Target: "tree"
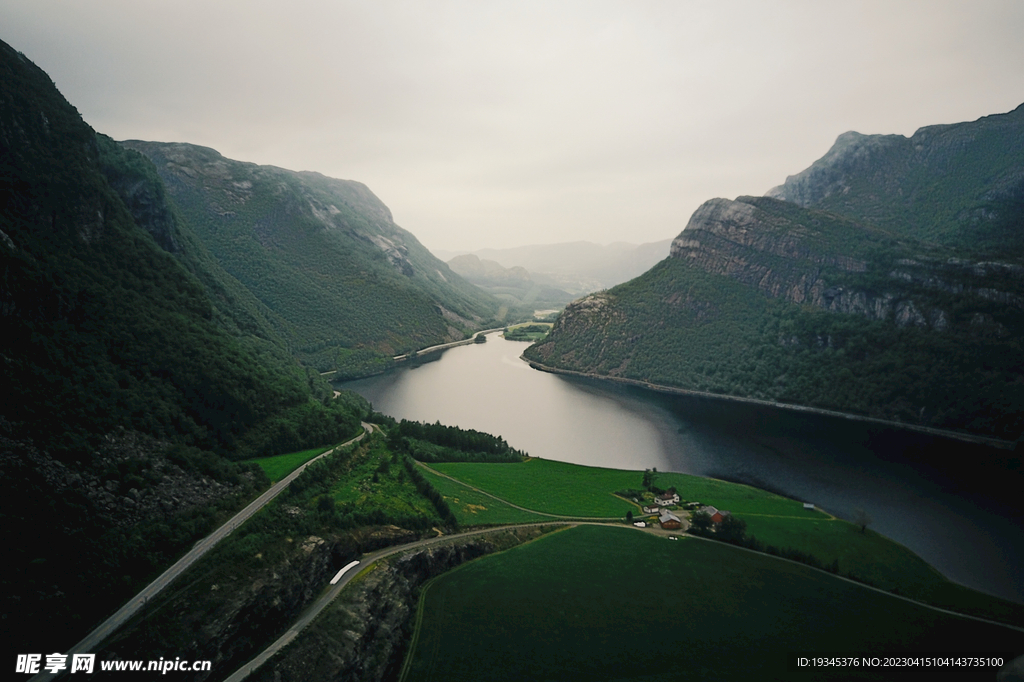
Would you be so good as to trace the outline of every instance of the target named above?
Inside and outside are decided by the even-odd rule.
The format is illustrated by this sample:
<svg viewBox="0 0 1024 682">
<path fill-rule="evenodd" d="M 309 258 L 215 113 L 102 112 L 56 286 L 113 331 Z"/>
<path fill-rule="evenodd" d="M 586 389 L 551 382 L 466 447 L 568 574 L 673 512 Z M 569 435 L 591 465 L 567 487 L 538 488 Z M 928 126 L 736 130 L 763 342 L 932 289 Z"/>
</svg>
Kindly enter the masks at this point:
<svg viewBox="0 0 1024 682">
<path fill-rule="evenodd" d="M 742 520 L 730 514 L 723 519 L 718 529 L 717 533 L 722 540 L 732 543 L 741 543 L 745 537 L 746 523 Z"/>
<path fill-rule="evenodd" d="M 633 514 L 632 510 L 628 510 L 626 515 L 626 519 L 627 523 L 632 523 L 633 521 Z"/>
<path fill-rule="evenodd" d="M 657 469 L 656 468 L 652 469 L 646 469 L 643 475 L 642 487 L 647 490 L 651 490 L 654 484 L 654 482 L 657 476 Z"/>
<path fill-rule="evenodd" d="M 862 534 L 866 532 L 866 527 L 873 522 L 872 517 L 863 509 L 859 508 L 854 511 L 853 520 L 853 524 L 860 526 Z"/>
<path fill-rule="evenodd" d="M 696 531 L 700 533 L 705 533 L 709 531 L 713 523 L 710 515 L 705 512 L 697 512 L 691 516 L 691 527 Z"/>
</svg>

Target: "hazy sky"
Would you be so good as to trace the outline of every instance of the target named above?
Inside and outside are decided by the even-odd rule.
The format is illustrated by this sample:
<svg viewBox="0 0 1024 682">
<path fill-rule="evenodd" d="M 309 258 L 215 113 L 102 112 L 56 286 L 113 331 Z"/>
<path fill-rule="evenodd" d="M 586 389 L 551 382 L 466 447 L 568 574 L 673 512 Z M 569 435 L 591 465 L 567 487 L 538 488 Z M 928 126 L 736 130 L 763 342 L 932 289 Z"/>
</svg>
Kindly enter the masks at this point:
<svg viewBox="0 0 1024 682">
<path fill-rule="evenodd" d="M 92 127 L 117 139 L 180 141 L 209 146 L 232 158 L 363 181 L 391 208 L 396 221 L 434 249 L 471 249 L 576 240 L 645 242 L 674 237 L 704 199 L 763 193 L 823 155 L 842 131 L 909 134 L 922 125 L 963 121 L 1010 110 L 1024 102 L 1024 1 L 771 1 L 505 1 L 174 0 L 0 0 L 0 37 L 41 66 Z"/>
</svg>

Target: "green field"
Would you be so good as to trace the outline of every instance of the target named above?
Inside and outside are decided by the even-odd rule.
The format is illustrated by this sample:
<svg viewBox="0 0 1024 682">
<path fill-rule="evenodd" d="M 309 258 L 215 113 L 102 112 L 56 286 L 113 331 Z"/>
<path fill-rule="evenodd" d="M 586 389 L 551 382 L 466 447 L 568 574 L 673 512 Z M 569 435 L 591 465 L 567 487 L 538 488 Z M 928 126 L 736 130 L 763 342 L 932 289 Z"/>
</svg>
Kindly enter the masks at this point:
<svg viewBox="0 0 1024 682">
<path fill-rule="evenodd" d="M 258 465 L 263 469 L 269 479 L 275 483 L 283 478 L 307 461 L 329 449 L 328 446 L 268 457 L 254 459 L 249 461 Z"/>
<path fill-rule="evenodd" d="M 421 468 L 423 475 L 444 498 L 455 515 L 460 526 L 520 523 L 551 520 L 550 518 L 517 509 L 488 496 Z"/>
<path fill-rule="evenodd" d="M 639 505 L 630 503 L 613 495 L 615 491 L 641 488 L 642 472 L 589 467 L 549 460 L 533 459 L 520 464 L 443 463 L 430 465 L 439 471 L 518 505 L 541 512 L 588 517 L 623 517 L 627 511 L 639 512 Z M 698 501 L 740 514 L 750 513 L 796 517 L 800 519 L 826 519 L 825 513 L 804 511 L 800 502 L 747 486 L 677 473 L 658 473 L 655 485 L 664 488 L 675 486 L 684 501 Z"/>
<path fill-rule="evenodd" d="M 840 574 L 931 604 L 1014 623 L 1024 622 L 1024 607 L 951 583 L 920 557 L 902 545 L 868 529 L 863 534 L 857 526 L 817 510 L 804 510 L 801 502 L 744 485 L 676 473 L 659 473 L 654 483 L 661 488 L 676 487 L 683 501 L 697 501 L 731 511 L 747 524 L 747 534 L 779 549 L 790 548 L 812 555 L 827 567 L 837 560 Z M 614 491 L 640 487 L 642 472 L 595 468 L 535 458 L 520 464 L 445 463 L 432 465 L 437 470 L 512 503 L 535 511 L 579 517 L 623 517 L 628 509 L 639 513 L 639 507 L 612 495 Z M 430 476 L 429 480 L 445 495 L 461 525 L 526 522 L 539 519 L 440 477 Z"/>
<path fill-rule="evenodd" d="M 788 671 L 786 652 L 852 652 L 872 656 L 893 653 L 961 651 L 1024 653 L 1024 633 L 940 613 L 803 566 L 693 537 L 674 542 L 630 529 L 582 526 L 549 535 L 528 545 L 477 560 L 439 577 L 425 589 L 406 673 L 408 682 L 475 680 L 677 680 L 839 679 L 821 671 Z M 841 679 L 913 679 L 916 675 L 894 676 L 892 670 L 847 669 Z M 995 670 L 971 671 L 960 669 L 951 676 L 933 676 L 929 679 L 994 679 Z"/>
<path fill-rule="evenodd" d="M 348 462 L 349 468 L 345 475 L 331 488 L 331 495 L 339 508 L 348 508 L 362 512 L 379 511 L 388 516 L 396 518 L 414 517 L 437 519 L 437 511 L 430 502 L 417 491 L 400 459 L 396 459 L 380 438 L 373 438 L 366 447 L 358 448 Z"/>
</svg>

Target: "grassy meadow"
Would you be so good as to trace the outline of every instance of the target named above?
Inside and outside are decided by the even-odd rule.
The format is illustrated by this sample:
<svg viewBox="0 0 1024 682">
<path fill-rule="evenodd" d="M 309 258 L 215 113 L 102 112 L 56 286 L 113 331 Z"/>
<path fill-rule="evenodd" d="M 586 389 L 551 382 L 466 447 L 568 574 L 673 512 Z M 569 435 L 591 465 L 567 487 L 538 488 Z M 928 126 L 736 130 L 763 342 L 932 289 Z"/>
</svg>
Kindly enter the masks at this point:
<svg viewBox="0 0 1024 682">
<path fill-rule="evenodd" d="M 425 589 L 404 678 L 408 682 L 476 680 L 609 680 L 702 679 L 729 680 L 780 679 L 804 680 L 839 679 L 820 670 L 790 670 L 787 653 L 853 652 L 871 656 L 916 652 L 1024 652 L 1024 633 L 937 612 L 797 564 L 713 542 L 688 537 L 676 542 L 627 528 L 581 526 L 548 535 L 527 545 L 474 561 L 437 578 Z M 890 669 L 846 669 L 840 679 L 896 680 Z M 958 670 L 954 676 L 931 679 L 994 679 L 995 669 Z"/>
<path fill-rule="evenodd" d="M 437 512 L 429 500 L 418 492 L 403 464 L 387 448 L 382 439 L 372 439 L 366 447 L 358 448 L 348 462 L 348 470 L 331 489 L 331 495 L 335 504 L 340 508 L 348 508 L 365 512 L 378 510 L 389 518 L 437 518 Z"/>
<path fill-rule="evenodd" d="M 273 456 L 254 459 L 249 461 L 256 464 L 262 468 L 271 482 L 276 483 L 306 462 L 329 449 L 330 446 L 316 448 Z"/>
<path fill-rule="evenodd" d="M 946 608 L 1012 623 L 1024 623 L 1024 607 L 953 583 L 908 548 L 877 533 L 816 510 L 804 510 L 801 502 L 745 485 L 676 473 L 657 473 L 655 485 L 662 488 L 675 487 L 683 502 L 696 501 L 730 511 L 747 524 L 747 535 L 778 548 L 791 548 L 814 556 L 826 566 L 838 561 L 839 573 L 895 593 Z M 531 510 L 574 517 L 621 518 L 630 510 L 640 514 L 640 506 L 613 495 L 617 491 L 640 488 L 643 472 L 605 469 L 539 459 L 516 464 L 450 463 L 430 465 L 439 471 L 504 500 Z M 449 480 L 423 472 L 445 498 L 461 525 L 516 523 L 545 519 L 513 508 Z"/>
<path fill-rule="evenodd" d="M 527 523 L 535 521 L 547 521 L 551 518 L 517 509 L 477 491 L 421 468 L 422 474 L 444 498 L 453 512 L 460 526 L 468 526 L 517 523 Z"/>
<path fill-rule="evenodd" d="M 520 464 L 447 463 L 430 465 L 435 469 L 470 485 L 526 508 L 547 513 L 586 517 L 624 517 L 627 511 L 640 512 L 640 505 L 626 501 L 614 495 L 616 491 L 641 488 L 643 472 L 599 468 L 541 459 L 532 459 Z M 800 502 L 744 485 L 677 473 L 657 473 L 654 485 L 666 489 L 674 485 L 683 501 L 697 501 L 740 514 L 758 514 L 801 519 L 827 519 L 827 515 L 817 511 L 805 511 Z"/>
</svg>

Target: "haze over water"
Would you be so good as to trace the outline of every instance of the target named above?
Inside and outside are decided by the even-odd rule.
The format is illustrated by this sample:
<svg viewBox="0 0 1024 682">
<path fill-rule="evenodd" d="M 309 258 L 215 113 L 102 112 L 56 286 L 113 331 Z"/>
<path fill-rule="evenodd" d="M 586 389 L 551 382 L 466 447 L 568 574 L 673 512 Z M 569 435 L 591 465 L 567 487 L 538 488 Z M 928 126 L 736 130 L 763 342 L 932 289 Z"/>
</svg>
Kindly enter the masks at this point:
<svg viewBox="0 0 1024 682">
<path fill-rule="evenodd" d="M 674 471 L 749 483 L 814 504 L 840 517 L 851 518 L 855 509 L 864 508 L 873 519 L 871 528 L 911 548 L 948 577 L 963 584 L 1024 603 L 1024 590 L 1018 568 L 1024 565 L 1024 531 L 1009 513 L 958 489 L 957 482 L 926 467 L 931 458 L 953 454 L 968 447 L 955 442 L 845 420 L 727 402 L 671 397 L 595 380 L 569 378 L 533 370 L 519 357 L 529 343 L 507 341 L 492 334 L 486 343 L 458 347 L 383 375 L 344 384 L 370 400 L 376 409 L 395 417 L 454 425 L 497 434 L 532 456 L 601 467 Z"/>
</svg>

